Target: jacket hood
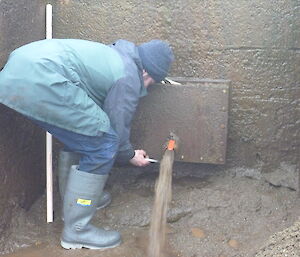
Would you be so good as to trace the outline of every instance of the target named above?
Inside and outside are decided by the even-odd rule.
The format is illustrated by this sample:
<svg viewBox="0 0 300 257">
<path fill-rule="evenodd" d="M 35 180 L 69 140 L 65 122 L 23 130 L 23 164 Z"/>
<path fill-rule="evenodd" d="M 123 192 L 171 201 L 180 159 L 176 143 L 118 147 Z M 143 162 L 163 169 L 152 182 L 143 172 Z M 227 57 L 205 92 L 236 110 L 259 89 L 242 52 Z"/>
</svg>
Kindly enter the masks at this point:
<svg viewBox="0 0 300 257">
<path fill-rule="evenodd" d="M 115 49 L 120 52 L 120 53 L 128 56 L 134 61 L 138 68 L 138 69 L 142 71 L 143 69 L 142 62 L 140 58 L 137 46 L 133 43 L 129 41 L 121 39 L 118 40 L 111 44 L 109 46 Z"/>
<path fill-rule="evenodd" d="M 133 43 L 129 41 L 120 39 L 109 45 L 112 48 L 116 50 L 123 55 L 133 60 L 137 67 L 139 72 L 139 77 L 141 86 L 140 93 L 140 97 L 147 95 L 147 90 L 144 86 L 144 82 L 142 74 L 143 74 L 143 67 L 141 59 L 139 54 L 138 47 Z"/>
</svg>

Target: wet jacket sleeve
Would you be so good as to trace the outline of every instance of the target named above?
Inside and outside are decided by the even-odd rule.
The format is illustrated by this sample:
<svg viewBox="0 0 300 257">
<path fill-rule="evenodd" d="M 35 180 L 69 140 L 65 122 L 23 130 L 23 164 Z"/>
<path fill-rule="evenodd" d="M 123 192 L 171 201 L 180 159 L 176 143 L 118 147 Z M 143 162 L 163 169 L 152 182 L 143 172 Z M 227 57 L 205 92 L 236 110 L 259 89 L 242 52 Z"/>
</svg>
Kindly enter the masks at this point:
<svg viewBox="0 0 300 257">
<path fill-rule="evenodd" d="M 107 95 L 104 104 L 103 109 L 109 117 L 111 124 L 112 128 L 117 132 L 120 141 L 119 150 L 116 161 L 120 163 L 125 163 L 134 157 L 134 150 L 130 142 L 130 138 L 131 122 L 137 106 L 138 104 L 140 87 L 139 82 L 132 78 L 125 77 L 119 80 L 112 86 Z"/>
</svg>

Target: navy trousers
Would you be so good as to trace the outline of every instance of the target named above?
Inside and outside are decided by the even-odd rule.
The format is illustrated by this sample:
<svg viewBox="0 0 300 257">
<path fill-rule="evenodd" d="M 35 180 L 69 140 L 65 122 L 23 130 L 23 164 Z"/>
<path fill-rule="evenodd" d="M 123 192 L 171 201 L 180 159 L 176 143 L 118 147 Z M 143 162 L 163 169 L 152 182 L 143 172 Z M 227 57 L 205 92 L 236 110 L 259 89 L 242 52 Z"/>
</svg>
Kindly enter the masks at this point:
<svg viewBox="0 0 300 257">
<path fill-rule="evenodd" d="M 114 163 L 117 154 L 119 143 L 118 137 L 114 130 L 111 128 L 109 132 L 105 133 L 101 136 L 88 136 L 80 134 L 75 133 L 43 122 L 31 119 L 35 124 L 51 133 L 54 137 L 64 144 L 65 148 L 63 150 L 78 153 L 80 154 L 79 170 L 82 171 L 95 174 L 104 175 L 109 173 Z"/>
</svg>

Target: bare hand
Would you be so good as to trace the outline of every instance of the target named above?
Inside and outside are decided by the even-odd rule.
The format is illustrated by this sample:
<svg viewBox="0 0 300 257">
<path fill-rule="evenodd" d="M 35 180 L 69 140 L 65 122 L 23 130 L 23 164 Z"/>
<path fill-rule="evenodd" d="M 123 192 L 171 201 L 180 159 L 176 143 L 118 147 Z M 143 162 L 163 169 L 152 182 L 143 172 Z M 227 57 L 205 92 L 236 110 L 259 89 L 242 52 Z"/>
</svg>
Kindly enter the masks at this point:
<svg viewBox="0 0 300 257">
<path fill-rule="evenodd" d="M 135 150 L 135 154 L 134 156 L 130 161 L 130 162 L 132 165 L 140 167 L 147 166 L 150 162 L 145 160 L 145 158 L 149 158 L 148 157 L 145 151 L 143 150 Z"/>
</svg>

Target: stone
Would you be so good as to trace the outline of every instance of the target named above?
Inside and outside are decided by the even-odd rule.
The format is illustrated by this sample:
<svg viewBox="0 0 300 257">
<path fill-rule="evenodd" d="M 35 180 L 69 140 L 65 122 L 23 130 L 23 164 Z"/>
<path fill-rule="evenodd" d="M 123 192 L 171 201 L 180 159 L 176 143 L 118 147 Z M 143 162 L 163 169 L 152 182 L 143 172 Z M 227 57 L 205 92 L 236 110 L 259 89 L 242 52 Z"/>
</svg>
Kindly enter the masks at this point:
<svg viewBox="0 0 300 257">
<path fill-rule="evenodd" d="M 296 165 L 291 165 L 283 162 L 279 165 L 281 166 L 273 172 L 263 174 L 264 179 L 269 183 L 275 186 L 281 187 L 280 186 L 288 188 L 293 190 L 297 190 L 298 188 L 298 173 L 296 167 Z"/>
<path fill-rule="evenodd" d="M 200 228 L 195 227 L 191 229 L 192 235 L 197 238 L 205 238 L 206 236 L 205 232 Z"/>
<path fill-rule="evenodd" d="M 231 239 L 228 241 L 228 245 L 232 248 L 236 249 L 239 248 L 239 244 L 240 245 L 238 241 L 233 239 Z"/>
</svg>

